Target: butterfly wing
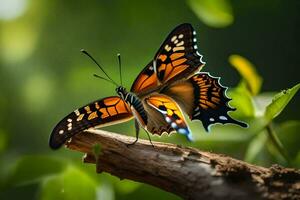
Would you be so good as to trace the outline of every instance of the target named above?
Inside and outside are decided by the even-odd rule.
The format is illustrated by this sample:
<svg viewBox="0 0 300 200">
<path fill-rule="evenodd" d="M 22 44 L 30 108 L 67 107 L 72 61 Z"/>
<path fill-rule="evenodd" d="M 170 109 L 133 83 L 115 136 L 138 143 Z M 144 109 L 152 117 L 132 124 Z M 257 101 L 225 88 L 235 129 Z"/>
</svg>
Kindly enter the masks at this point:
<svg viewBox="0 0 300 200">
<path fill-rule="evenodd" d="M 78 109 L 71 113 L 58 123 L 52 132 L 50 137 L 49 144 L 52 149 L 57 149 L 62 145 L 70 138 L 76 134 L 85 130 L 92 127 L 100 127 L 122 122 L 130 120 L 133 116 L 130 108 L 120 97 L 116 96 L 112 96 L 98 100 Z"/>
<path fill-rule="evenodd" d="M 196 39 L 195 35 L 196 33 L 191 25 L 186 23 L 178 26 L 169 34 L 159 49 L 154 58 L 154 60 L 149 63 L 137 77 L 132 86 L 131 91 L 143 97 L 144 92 L 148 94 L 156 90 L 163 84 L 170 83 L 175 80 L 177 80 L 188 77 L 201 68 L 205 64 L 201 60 L 202 56 L 197 51 Z"/>
<path fill-rule="evenodd" d="M 206 73 L 198 73 L 193 76 L 188 79 L 188 80 L 176 83 L 165 89 L 164 94 L 165 94 L 173 98 L 180 106 L 189 116 L 193 120 L 201 120 L 204 127 L 207 132 L 210 125 L 217 123 L 221 123 L 223 124 L 230 123 L 239 125 L 243 127 L 247 127 L 247 124 L 236 120 L 232 118 L 228 115 L 228 112 L 236 110 L 235 108 L 231 108 L 228 103 L 231 99 L 226 96 L 226 87 L 222 86 L 219 82 L 219 78 L 213 77 Z"/>
<path fill-rule="evenodd" d="M 192 140 L 191 133 L 185 121 L 185 119 L 178 105 L 171 98 L 161 94 L 155 94 L 148 97 L 145 100 L 146 104 L 153 109 L 150 113 L 149 110 L 150 109 L 145 109 L 149 112 L 146 112 L 152 116 L 148 118 L 147 130 L 154 134 L 158 134 L 160 135 L 164 132 L 170 133 L 171 132 L 175 130 L 177 132 L 184 135 L 190 140 Z"/>
<path fill-rule="evenodd" d="M 196 33 L 193 28 L 190 24 L 185 23 L 178 26 L 171 32 L 161 46 L 158 52 L 156 53 L 154 61 L 156 69 L 158 80 L 162 83 L 171 82 L 178 79 L 186 78 L 190 76 L 200 69 L 205 63 L 201 61 L 202 56 L 198 53 L 197 49 L 196 38 Z"/>
<path fill-rule="evenodd" d="M 136 94 L 141 93 L 145 91 L 149 91 L 158 87 L 158 82 L 156 74 L 154 70 L 153 64 L 152 60 L 140 73 L 137 77 L 132 85 L 131 90 L 129 91 L 136 93 Z"/>
</svg>

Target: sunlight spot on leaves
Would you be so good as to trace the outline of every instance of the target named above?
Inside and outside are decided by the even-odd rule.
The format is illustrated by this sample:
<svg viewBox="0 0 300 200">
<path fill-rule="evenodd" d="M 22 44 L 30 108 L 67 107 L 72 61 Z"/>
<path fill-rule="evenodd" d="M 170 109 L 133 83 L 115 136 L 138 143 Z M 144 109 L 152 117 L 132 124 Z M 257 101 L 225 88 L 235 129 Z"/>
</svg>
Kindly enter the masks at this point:
<svg viewBox="0 0 300 200">
<path fill-rule="evenodd" d="M 103 183 L 98 187 L 97 188 L 97 200 L 103 200 L 101 199 L 110 200 L 114 200 L 115 198 L 114 189 L 110 183 Z"/>
<path fill-rule="evenodd" d="M 234 16 L 233 16 L 231 4 L 226 0 L 188 0 L 187 2 L 188 4 L 192 10 L 201 21 L 207 25 L 216 28 L 220 28 L 228 26 L 233 23 L 234 19 Z"/>
<path fill-rule="evenodd" d="M 33 111 L 40 111 L 46 108 L 52 96 L 53 90 L 53 84 L 51 79 L 43 74 L 36 73 L 38 74 L 32 74 L 27 80 L 23 86 L 23 94 L 25 106 L 27 106 L 28 110 Z"/>
<path fill-rule="evenodd" d="M 26 11 L 28 7 L 28 0 L 0 0 L 0 20 L 12 20 L 24 14 Z"/>
<path fill-rule="evenodd" d="M 260 93 L 260 94 L 254 97 L 253 98 L 253 99 L 255 103 L 255 116 L 258 117 L 264 117 L 265 112 L 266 108 L 272 101 L 273 97 L 276 93 L 274 92 L 263 92 L 265 93 Z"/>
<path fill-rule="evenodd" d="M 2 50 L 1 52 L 3 60 L 8 62 L 9 63 L 14 63 L 22 61 L 30 56 L 34 50 L 35 49 L 38 37 L 38 33 L 39 33 L 36 29 L 32 24 L 17 22 L 15 22 L 10 24 L 6 24 L 2 27 L 4 27 L 1 31 L 0 39 Z"/>
</svg>

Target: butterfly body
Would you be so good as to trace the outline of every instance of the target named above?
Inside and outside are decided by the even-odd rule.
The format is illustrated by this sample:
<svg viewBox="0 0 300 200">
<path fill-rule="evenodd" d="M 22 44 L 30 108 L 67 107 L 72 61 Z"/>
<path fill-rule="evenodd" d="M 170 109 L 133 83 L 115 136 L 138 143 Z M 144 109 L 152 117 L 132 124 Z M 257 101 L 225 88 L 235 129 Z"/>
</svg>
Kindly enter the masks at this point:
<svg viewBox="0 0 300 200">
<path fill-rule="evenodd" d="M 78 109 L 68 115 L 59 122 L 54 129 L 51 134 L 49 143 L 51 148 L 56 149 L 65 143 L 69 138 L 82 131 L 92 127 L 102 127 L 130 120 L 135 118 L 136 136 L 137 142 L 140 126 L 148 133 L 160 135 L 164 133 L 169 134 L 175 132 L 186 136 L 187 140 L 192 140 L 192 136 L 183 113 L 184 113 L 192 120 L 200 120 L 207 131 L 212 124 L 219 123 L 223 124 L 230 123 L 239 125 L 243 127 L 248 127 L 245 123 L 235 120 L 228 115 L 228 112 L 236 110 L 228 105 L 231 99 L 226 96 L 226 88 L 220 84 L 219 78 L 213 77 L 207 73 L 200 71 L 205 64 L 202 60 L 202 56 L 199 54 L 196 42 L 196 33 L 190 24 L 181 24 L 174 29 L 167 37 L 153 58 L 139 74 L 132 85 L 129 92 L 123 86 L 119 86 L 115 89 L 118 96 L 113 96 L 100 99 Z"/>
<path fill-rule="evenodd" d="M 127 92 L 125 88 L 121 86 L 120 86 L 116 88 L 117 95 L 118 94 L 122 100 L 124 100 L 131 109 L 135 117 L 141 126 L 145 129 L 146 129 L 146 125 L 148 120 L 148 117 L 142 102 L 135 94 L 131 92 Z"/>
</svg>

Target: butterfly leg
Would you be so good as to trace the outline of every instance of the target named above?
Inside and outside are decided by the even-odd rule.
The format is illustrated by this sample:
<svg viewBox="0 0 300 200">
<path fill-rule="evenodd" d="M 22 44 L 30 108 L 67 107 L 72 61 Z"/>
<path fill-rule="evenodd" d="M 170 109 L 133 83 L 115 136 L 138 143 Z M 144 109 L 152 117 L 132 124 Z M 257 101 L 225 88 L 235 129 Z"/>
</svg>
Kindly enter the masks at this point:
<svg viewBox="0 0 300 200">
<path fill-rule="evenodd" d="M 136 140 L 133 142 L 129 144 L 127 144 L 127 148 L 128 147 L 135 144 L 138 140 L 139 136 L 140 127 L 138 122 L 139 121 L 135 120 L 135 124 L 136 136 Z"/>
<path fill-rule="evenodd" d="M 135 144 L 138 140 L 139 136 L 140 126 L 137 120 L 135 120 L 135 124 L 136 134 L 136 140 L 133 142 L 129 144 L 127 144 L 127 148 L 128 147 Z M 147 130 L 146 132 L 150 143 L 151 143 L 152 147 L 154 147 L 154 146 L 151 139 L 149 134 Z"/>
<path fill-rule="evenodd" d="M 146 131 L 147 135 L 150 143 L 151 143 L 151 144 L 154 149 L 154 146 L 151 139 L 149 134 L 147 130 Z"/>
</svg>

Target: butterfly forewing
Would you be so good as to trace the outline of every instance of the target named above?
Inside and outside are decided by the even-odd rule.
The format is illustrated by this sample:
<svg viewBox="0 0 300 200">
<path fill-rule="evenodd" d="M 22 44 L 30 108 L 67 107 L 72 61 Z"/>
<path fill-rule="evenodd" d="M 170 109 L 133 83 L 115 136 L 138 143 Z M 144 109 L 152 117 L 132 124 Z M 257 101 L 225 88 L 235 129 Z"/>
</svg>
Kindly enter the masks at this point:
<svg viewBox="0 0 300 200">
<path fill-rule="evenodd" d="M 76 134 L 85 130 L 92 127 L 106 126 L 114 123 L 120 123 L 129 120 L 133 117 L 130 108 L 120 97 L 116 96 L 112 96 L 91 103 L 83 107 L 78 109 L 71 113 L 58 123 L 51 134 L 49 143 L 51 148 L 56 149 L 62 145 L 70 138 Z"/>
<path fill-rule="evenodd" d="M 196 37 L 196 33 L 190 24 L 185 23 L 178 26 L 170 33 L 159 49 L 154 58 L 154 60 L 149 63 L 138 76 L 135 80 L 131 88 L 131 92 L 135 92 L 138 96 L 142 96 L 146 93 L 148 94 L 160 88 L 160 86 L 164 86 L 178 80 L 187 78 L 200 69 L 204 64 L 201 59 L 202 57 L 197 50 Z"/>
<path fill-rule="evenodd" d="M 196 33 L 193 28 L 190 24 L 181 24 L 172 31 L 168 36 L 161 46 L 155 57 L 155 65 L 158 79 L 162 83 L 173 82 L 171 81 L 177 80 L 188 77 L 197 71 L 201 69 L 204 64 L 201 59 L 202 57 L 197 50 L 196 37 Z"/>
<path fill-rule="evenodd" d="M 153 64 L 152 60 L 140 73 L 137 77 L 132 85 L 131 89 L 130 91 L 139 94 L 137 93 L 141 93 L 144 91 L 149 91 L 154 89 L 157 88 L 158 84 L 158 82 L 156 74 L 154 70 Z"/>
</svg>

